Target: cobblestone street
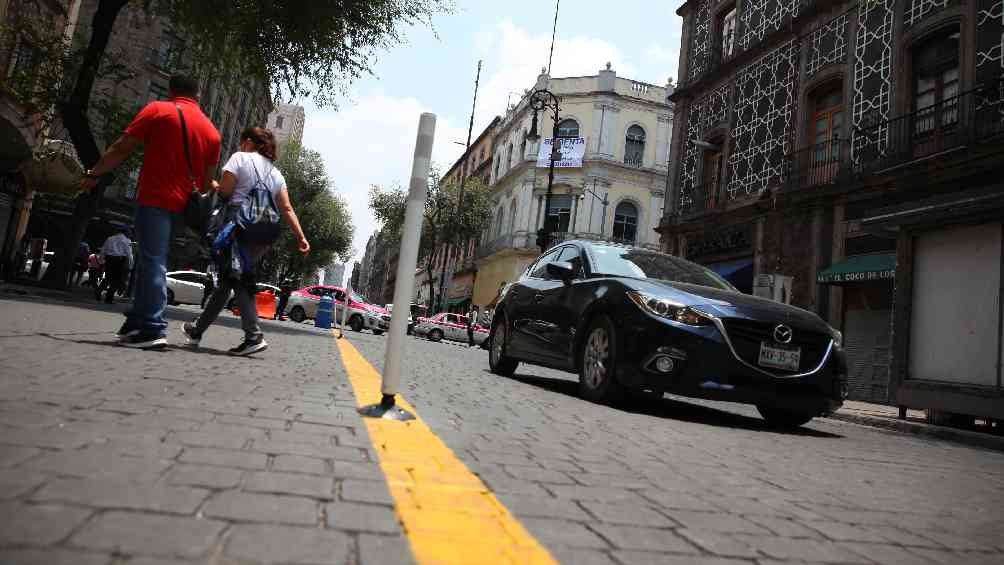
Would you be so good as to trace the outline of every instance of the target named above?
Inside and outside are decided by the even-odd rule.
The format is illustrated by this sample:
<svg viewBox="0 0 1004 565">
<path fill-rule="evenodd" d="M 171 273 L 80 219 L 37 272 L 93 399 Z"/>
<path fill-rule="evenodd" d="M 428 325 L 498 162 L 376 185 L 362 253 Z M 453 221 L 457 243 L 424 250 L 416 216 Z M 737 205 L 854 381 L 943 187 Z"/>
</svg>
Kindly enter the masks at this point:
<svg viewBox="0 0 1004 565">
<path fill-rule="evenodd" d="M 121 307 L 0 296 L 0 515 L 0 564 L 166 565 L 176 563 L 407 563 L 413 554 L 366 427 L 356 412 L 357 401 L 342 355 L 330 333 L 302 324 L 264 322 L 270 350 L 251 358 L 231 358 L 224 353 L 241 339 L 238 320 L 226 312 L 197 351 L 174 346 L 159 353 L 119 348 L 112 334 L 121 323 Z M 408 338 L 401 393 L 433 431 L 558 562 L 575 564 L 712 563 L 890 563 L 1004 563 L 1004 453 L 821 418 L 794 434 L 767 429 L 751 407 L 668 398 L 632 409 L 592 405 L 575 396 L 575 376 L 522 366 L 511 380 L 488 373 L 486 351 Z M 347 338 L 379 370 L 387 337 L 349 332 Z M 178 321 L 195 317 L 195 309 L 170 308 L 172 343 L 181 343 Z"/>
</svg>

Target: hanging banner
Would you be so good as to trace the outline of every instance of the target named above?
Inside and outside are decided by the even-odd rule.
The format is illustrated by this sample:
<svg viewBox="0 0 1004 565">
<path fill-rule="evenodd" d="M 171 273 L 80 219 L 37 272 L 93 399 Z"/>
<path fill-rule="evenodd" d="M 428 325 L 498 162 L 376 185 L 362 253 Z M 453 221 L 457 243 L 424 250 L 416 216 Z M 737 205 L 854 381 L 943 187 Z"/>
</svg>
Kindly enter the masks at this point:
<svg viewBox="0 0 1004 565">
<path fill-rule="evenodd" d="M 561 160 L 554 163 L 555 168 L 571 168 L 582 167 L 583 158 L 585 153 L 586 141 L 584 138 L 559 138 L 561 154 Z M 537 167 L 542 168 L 548 168 L 550 165 L 550 157 L 553 139 L 543 139 L 540 145 L 538 153 Z"/>
</svg>

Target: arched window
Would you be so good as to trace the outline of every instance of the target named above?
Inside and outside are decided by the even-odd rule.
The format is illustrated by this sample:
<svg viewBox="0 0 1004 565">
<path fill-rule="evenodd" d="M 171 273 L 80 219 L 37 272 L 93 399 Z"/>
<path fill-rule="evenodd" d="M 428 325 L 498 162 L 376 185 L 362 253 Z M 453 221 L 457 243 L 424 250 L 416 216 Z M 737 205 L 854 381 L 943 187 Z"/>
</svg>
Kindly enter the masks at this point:
<svg viewBox="0 0 1004 565">
<path fill-rule="evenodd" d="M 527 132 L 523 130 L 521 145 L 521 149 L 519 158 L 521 162 L 526 159 L 527 133 Z"/>
<path fill-rule="evenodd" d="M 636 206 L 629 202 L 621 202 L 615 210 L 615 216 L 612 236 L 614 240 L 621 241 L 632 244 L 636 242 L 638 219 L 638 210 Z"/>
<path fill-rule="evenodd" d="M 624 160 L 625 164 L 641 167 L 643 163 L 646 136 L 643 128 L 637 125 L 632 125 L 627 131 L 625 145 L 625 155 Z"/>
<path fill-rule="evenodd" d="M 579 123 L 573 119 L 565 119 L 558 123 L 558 138 L 579 138 Z"/>
<path fill-rule="evenodd" d="M 503 231 L 504 219 L 504 207 L 500 205 L 498 209 L 497 208 L 495 227 L 495 238 L 501 237 Z"/>
<path fill-rule="evenodd" d="M 512 168 L 513 164 L 513 159 L 512 159 L 514 147 L 511 141 L 508 145 L 506 158 L 507 166 L 507 170 Z"/>
</svg>

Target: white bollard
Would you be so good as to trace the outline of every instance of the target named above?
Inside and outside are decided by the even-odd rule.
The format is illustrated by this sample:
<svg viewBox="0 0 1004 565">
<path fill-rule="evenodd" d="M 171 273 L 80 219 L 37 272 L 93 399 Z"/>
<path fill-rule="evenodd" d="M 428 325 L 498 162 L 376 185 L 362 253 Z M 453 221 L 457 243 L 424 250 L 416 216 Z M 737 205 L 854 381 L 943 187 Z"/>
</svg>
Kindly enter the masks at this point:
<svg viewBox="0 0 1004 565">
<path fill-rule="evenodd" d="M 436 121 L 435 113 L 422 113 L 419 125 L 404 222 L 401 237 L 401 245 L 397 268 L 397 276 L 393 298 L 395 306 L 388 335 L 381 390 L 382 394 L 381 404 L 364 408 L 359 411 L 369 416 L 403 420 L 415 418 L 412 415 L 396 407 L 394 399 L 400 384 L 401 360 L 406 339 L 407 323 L 417 263 L 419 245 L 428 188 L 428 180 Z"/>
</svg>

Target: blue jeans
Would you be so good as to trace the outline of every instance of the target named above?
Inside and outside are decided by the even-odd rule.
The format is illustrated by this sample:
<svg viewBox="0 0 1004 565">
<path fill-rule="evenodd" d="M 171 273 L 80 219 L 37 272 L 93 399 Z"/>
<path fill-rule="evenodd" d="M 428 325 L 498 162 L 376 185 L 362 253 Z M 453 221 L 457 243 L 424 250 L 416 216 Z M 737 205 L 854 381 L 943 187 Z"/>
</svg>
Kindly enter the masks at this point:
<svg viewBox="0 0 1004 565">
<path fill-rule="evenodd" d="M 126 313 L 126 326 L 130 329 L 136 329 L 159 335 L 166 334 L 167 324 L 164 314 L 167 299 L 166 286 L 166 267 L 174 214 L 164 209 L 153 207 L 139 206 L 136 213 L 135 226 L 138 248 L 137 272 L 134 293 L 133 307 Z"/>
</svg>

